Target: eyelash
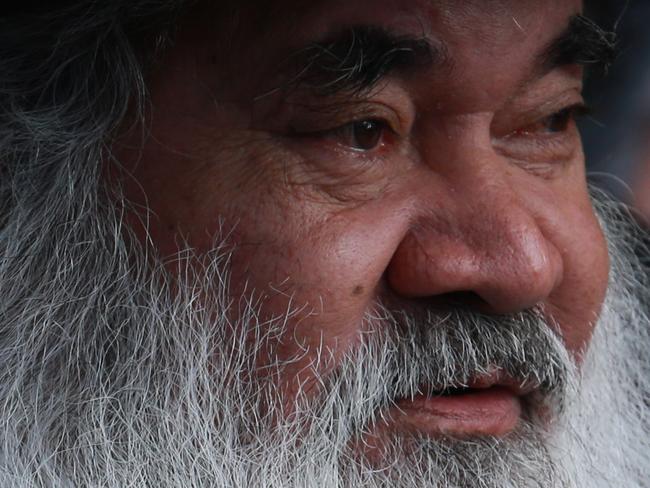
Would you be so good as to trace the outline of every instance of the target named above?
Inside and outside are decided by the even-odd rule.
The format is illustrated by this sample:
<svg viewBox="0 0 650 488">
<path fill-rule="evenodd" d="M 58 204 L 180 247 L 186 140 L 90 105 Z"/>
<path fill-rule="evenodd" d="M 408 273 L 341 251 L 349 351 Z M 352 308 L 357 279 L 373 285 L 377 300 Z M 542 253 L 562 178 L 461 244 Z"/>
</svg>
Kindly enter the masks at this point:
<svg viewBox="0 0 650 488">
<path fill-rule="evenodd" d="M 531 136 L 542 133 L 547 136 L 551 136 L 554 134 L 560 134 L 566 132 L 572 122 L 589 115 L 593 112 L 585 103 L 579 103 L 564 108 L 534 123 L 515 130 L 506 137 L 519 136 Z M 559 128 L 555 130 L 552 126 L 559 122 Z"/>
</svg>

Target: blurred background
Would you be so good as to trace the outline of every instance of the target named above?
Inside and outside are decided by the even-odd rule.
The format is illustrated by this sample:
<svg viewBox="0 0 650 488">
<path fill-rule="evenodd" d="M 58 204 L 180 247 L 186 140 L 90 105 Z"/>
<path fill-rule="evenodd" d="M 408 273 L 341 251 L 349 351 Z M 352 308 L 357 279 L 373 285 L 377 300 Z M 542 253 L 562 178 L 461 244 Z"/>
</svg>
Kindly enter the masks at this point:
<svg viewBox="0 0 650 488">
<path fill-rule="evenodd" d="M 639 211 L 639 218 L 646 227 L 650 227 L 650 0 L 592 0 L 589 16 L 605 29 L 617 31 L 619 38 L 619 56 L 607 74 L 595 73 L 587 79 L 585 94 L 587 102 L 593 110 L 593 114 L 579 121 L 584 142 L 590 179 L 608 190 L 618 198 L 635 206 Z"/>
</svg>

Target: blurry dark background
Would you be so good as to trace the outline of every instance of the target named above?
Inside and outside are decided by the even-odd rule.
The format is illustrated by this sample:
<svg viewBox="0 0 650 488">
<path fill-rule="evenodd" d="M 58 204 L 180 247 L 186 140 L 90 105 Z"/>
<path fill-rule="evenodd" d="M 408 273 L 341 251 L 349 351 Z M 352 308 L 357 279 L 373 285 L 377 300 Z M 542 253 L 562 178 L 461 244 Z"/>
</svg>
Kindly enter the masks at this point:
<svg viewBox="0 0 650 488">
<path fill-rule="evenodd" d="M 620 199 L 637 206 L 650 223 L 650 0 L 593 0 L 589 6 L 589 16 L 605 29 L 617 31 L 619 38 L 619 56 L 607 74 L 595 73 L 588 78 L 585 93 L 587 102 L 593 110 L 593 114 L 580 122 L 585 148 L 590 179 L 608 190 Z"/>
</svg>

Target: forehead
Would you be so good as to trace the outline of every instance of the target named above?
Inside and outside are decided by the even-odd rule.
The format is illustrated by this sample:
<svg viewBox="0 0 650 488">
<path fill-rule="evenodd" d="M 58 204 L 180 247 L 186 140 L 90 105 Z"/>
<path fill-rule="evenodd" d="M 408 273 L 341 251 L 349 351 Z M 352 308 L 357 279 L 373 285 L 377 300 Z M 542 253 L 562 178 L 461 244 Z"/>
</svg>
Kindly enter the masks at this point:
<svg viewBox="0 0 650 488">
<path fill-rule="evenodd" d="M 464 37 L 468 41 L 480 42 L 491 41 L 511 42 L 516 30 L 521 34 L 533 29 L 538 35 L 538 29 L 546 31 L 549 36 L 565 27 L 569 17 L 581 11 L 582 0 L 315 0 L 308 2 L 297 0 L 280 0 L 259 5 L 256 1 L 241 5 L 238 9 L 239 20 L 244 19 L 251 31 L 260 34 L 272 32 L 273 40 L 278 41 L 283 36 L 297 42 L 305 39 L 316 38 L 340 26 L 370 23 L 388 26 L 396 30 L 416 32 L 437 37 L 454 36 Z"/>
</svg>

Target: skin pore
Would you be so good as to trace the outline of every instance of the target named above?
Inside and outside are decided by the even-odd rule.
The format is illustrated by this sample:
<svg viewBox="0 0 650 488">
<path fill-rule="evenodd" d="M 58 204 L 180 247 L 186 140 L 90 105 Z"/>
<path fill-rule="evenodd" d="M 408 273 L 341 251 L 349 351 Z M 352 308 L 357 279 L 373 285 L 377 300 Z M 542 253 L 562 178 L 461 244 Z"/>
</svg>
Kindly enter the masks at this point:
<svg viewBox="0 0 650 488">
<path fill-rule="evenodd" d="M 172 255 L 187 245 L 203 253 L 225 234 L 232 249 L 230 264 L 232 295 L 259 295 L 264 316 L 270 319 L 291 312 L 287 331 L 272 353 L 279 358 L 302 358 L 284 370 L 278 386 L 288 406 L 297 391 L 316 389 L 323 372 L 313 365 L 316 351 L 325 349 L 336 360 L 358 345 L 367 313 L 380 303 L 397 310 L 424 306 L 439 312 L 462 307 L 490 315 L 514 314 L 537 307 L 554 326 L 570 353 L 579 361 L 589 342 L 604 299 L 608 276 L 607 248 L 588 196 L 580 139 L 573 118 L 574 108 L 581 105 L 582 69 L 576 62 L 548 66 L 548 53 L 580 12 L 581 1 L 462 0 L 416 1 L 362 0 L 242 6 L 215 23 L 215 12 L 202 8 L 188 14 L 175 43 L 150 77 L 151 118 L 142 150 L 139 132 L 125 135 L 116 148 L 130 175 L 123 180 L 126 198 L 151 210 L 140 236 L 148 234 L 161 256 Z M 338 89 L 337 80 L 346 78 L 345 50 L 334 50 L 334 60 L 310 56 L 328 46 L 352 48 L 364 36 L 401 42 L 399 49 L 428 46 L 424 58 L 383 74 L 370 86 Z M 513 426 L 504 429 L 469 425 L 460 434 L 506 434 Z M 426 431 L 427 418 L 414 423 Z"/>
</svg>

